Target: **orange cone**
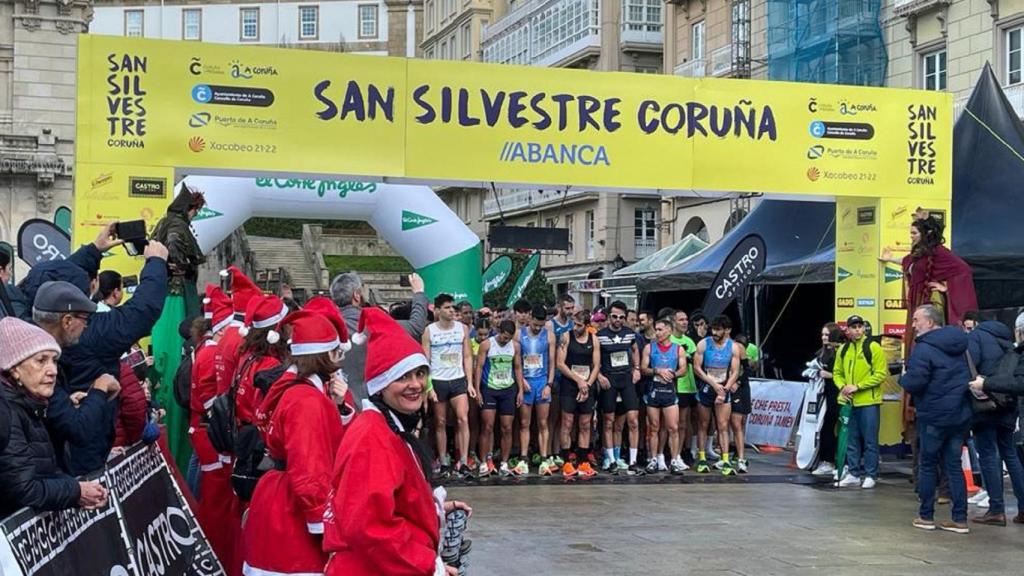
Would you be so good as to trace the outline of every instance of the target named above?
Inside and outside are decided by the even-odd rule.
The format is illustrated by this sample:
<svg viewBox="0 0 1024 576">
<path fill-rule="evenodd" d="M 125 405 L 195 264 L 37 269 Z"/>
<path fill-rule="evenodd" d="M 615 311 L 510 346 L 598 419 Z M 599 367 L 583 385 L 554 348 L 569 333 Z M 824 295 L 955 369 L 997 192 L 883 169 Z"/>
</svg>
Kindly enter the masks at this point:
<svg viewBox="0 0 1024 576">
<path fill-rule="evenodd" d="M 974 474 L 972 470 L 969 452 L 967 446 L 962 447 L 962 455 L 961 462 L 968 495 L 973 495 L 979 492 L 980 488 L 974 483 Z"/>
</svg>

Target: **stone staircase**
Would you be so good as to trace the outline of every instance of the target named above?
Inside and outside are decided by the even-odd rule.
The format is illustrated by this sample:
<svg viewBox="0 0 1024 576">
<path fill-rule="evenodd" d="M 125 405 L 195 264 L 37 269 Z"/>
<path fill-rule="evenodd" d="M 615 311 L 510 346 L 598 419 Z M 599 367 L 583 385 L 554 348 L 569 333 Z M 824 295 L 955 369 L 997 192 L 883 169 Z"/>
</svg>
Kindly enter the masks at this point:
<svg viewBox="0 0 1024 576">
<path fill-rule="evenodd" d="M 317 273 L 309 262 L 301 240 L 253 236 L 248 236 L 248 244 L 254 256 L 257 270 L 274 269 L 284 269 L 290 279 L 291 288 L 305 290 L 307 294 L 313 294 L 318 288 Z"/>
<path fill-rule="evenodd" d="M 365 288 L 364 294 L 369 298 L 370 290 L 372 290 L 377 303 L 389 304 L 400 301 L 410 300 L 412 294 L 410 288 L 401 286 L 400 281 L 402 274 L 395 273 L 369 272 L 364 272 L 360 271 L 359 273 Z"/>
</svg>

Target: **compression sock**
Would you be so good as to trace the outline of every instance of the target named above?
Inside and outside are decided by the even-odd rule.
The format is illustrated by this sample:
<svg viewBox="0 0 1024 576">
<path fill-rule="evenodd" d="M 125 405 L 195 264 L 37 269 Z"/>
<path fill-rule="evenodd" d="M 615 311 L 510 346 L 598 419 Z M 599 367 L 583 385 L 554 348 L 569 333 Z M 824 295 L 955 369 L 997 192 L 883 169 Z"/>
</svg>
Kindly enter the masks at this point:
<svg viewBox="0 0 1024 576">
<path fill-rule="evenodd" d="M 615 460 L 617 461 L 621 459 L 621 447 L 617 446 L 613 449 L 613 455 Z"/>
<path fill-rule="evenodd" d="M 722 459 L 725 463 L 729 463 L 730 461 L 730 455 L 728 452 L 724 452 L 722 455 Z"/>
<path fill-rule="evenodd" d="M 665 458 L 664 454 L 658 454 L 657 458 L 657 462 L 660 468 L 661 467 L 665 467 L 666 465 Z"/>
<path fill-rule="evenodd" d="M 638 449 L 634 448 L 629 448 L 629 464 L 632 465 L 636 464 Z"/>
<path fill-rule="evenodd" d="M 614 462 L 616 461 L 615 454 L 613 449 L 605 449 L 605 453 L 606 459 L 611 461 Z"/>
<path fill-rule="evenodd" d="M 698 460 L 706 460 L 706 454 L 704 450 L 699 450 L 698 453 Z"/>
</svg>

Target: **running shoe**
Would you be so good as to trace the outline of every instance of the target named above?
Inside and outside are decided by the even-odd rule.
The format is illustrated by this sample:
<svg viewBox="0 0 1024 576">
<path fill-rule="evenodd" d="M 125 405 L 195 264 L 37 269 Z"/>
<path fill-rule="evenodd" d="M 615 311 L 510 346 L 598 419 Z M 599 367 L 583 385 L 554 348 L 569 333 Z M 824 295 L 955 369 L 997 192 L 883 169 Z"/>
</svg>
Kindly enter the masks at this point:
<svg viewBox="0 0 1024 576">
<path fill-rule="evenodd" d="M 710 469 L 706 460 L 702 459 L 698 461 L 696 467 L 696 472 L 698 473 L 705 474 L 710 472 Z"/>
<path fill-rule="evenodd" d="M 737 461 L 736 470 L 740 473 L 745 475 L 748 471 L 748 459 L 738 459 Z"/>
<path fill-rule="evenodd" d="M 472 469 L 476 469 L 481 461 L 474 452 L 470 452 L 469 456 L 467 460 L 467 465 Z"/>
<path fill-rule="evenodd" d="M 669 468 L 665 462 L 664 459 L 659 459 L 657 462 L 657 471 L 660 472 L 664 472 L 669 471 Z"/>
<path fill-rule="evenodd" d="M 538 453 L 534 453 L 531 460 L 533 465 L 535 466 L 539 466 L 542 462 L 542 456 Z"/>
<path fill-rule="evenodd" d="M 578 467 L 577 474 L 582 477 L 594 477 L 597 473 L 593 468 L 589 462 L 585 461 Z"/>
<path fill-rule="evenodd" d="M 573 465 L 572 462 L 565 462 L 561 468 L 563 477 L 567 478 L 571 478 L 577 475 L 578 471 Z"/>
<path fill-rule="evenodd" d="M 645 469 L 638 464 L 634 463 L 634 464 L 629 465 L 626 471 L 627 475 L 634 476 L 642 476 L 646 474 Z"/>
<path fill-rule="evenodd" d="M 590 463 L 591 468 L 596 469 L 598 466 L 597 462 L 596 457 L 592 452 L 588 452 L 586 456 L 586 462 Z"/>
<path fill-rule="evenodd" d="M 967 500 L 968 504 L 976 505 L 984 500 L 988 497 L 987 491 L 982 490 Z"/>
<path fill-rule="evenodd" d="M 466 464 L 460 463 L 454 472 L 456 476 L 460 479 L 464 481 L 468 480 L 473 479 L 474 476 L 470 467 Z"/>
<path fill-rule="evenodd" d="M 552 460 L 556 467 L 560 468 L 565 463 L 563 459 L 558 455 L 552 456 Z"/>
<path fill-rule="evenodd" d="M 646 472 L 650 474 L 658 473 L 658 464 L 656 458 L 651 458 L 648 463 L 646 467 Z"/>
<path fill-rule="evenodd" d="M 615 472 L 615 460 L 606 457 L 603 462 L 601 467 L 602 471 L 607 472 Z"/>
<path fill-rule="evenodd" d="M 546 459 L 539 465 L 538 474 L 542 476 L 551 476 L 557 468 L 554 463 L 550 457 Z"/>
<path fill-rule="evenodd" d="M 736 471 L 733 467 L 732 462 L 725 462 L 721 469 L 722 476 L 729 476 L 736 475 Z"/>
<path fill-rule="evenodd" d="M 488 456 L 486 463 L 488 470 L 489 475 L 493 475 L 497 474 L 497 468 L 494 463 L 492 458 Z"/>
<path fill-rule="evenodd" d="M 620 458 L 616 461 L 615 466 L 615 473 L 629 473 L 630 465 L 627 464 L 626 461 Z"/>
<path fill-rule="evenodd" d="M 827 462 L 823 462 L 818 465 L 812 473 L 812 475 L 819 476 L 830 476 L 834 474 L 836 470 L 834 464 Z"/>
<path fill-rule="evenodd" d="M 491 468 L 488 466 L 489 462 L 481 462 L 478 468 L 478 478 L 484 478 L 489 477 L 491 473 Z M 493 466 L 493 464 L 490 465 Z"/>
<path fill-rule="evenodd" d="M 687 468 L 685 462 L 681 458 L 677 458 L 672 460 L 671 465 L 671 475 L 682 475 Z"/>
<path fill-rule="evenodd" d="M 499 471 L 499 476 L 505 478 L 513 476 L 513 472 L 509 467 L 508 462 L 502 462 Z"/>
<path fill-rule="evenodd" d="M 521 459 L 512 470 L 513 473 L 518 476 L 527 476 L 530 472 L 530 468 L 525 459 Z"/>
<path fill-rule="evenodd" d="M 718 460 L 713 466 L 715 470 L 721 471 L 725 465 L 725 461 L 723 460 Z"/>
<path fill-rule="evenodd" d="M 721 458 L 721 455 L 715 451 L 712 447 L 710 442 L 707 447 L 706 454 L 707 457 L 713 460 L 717 460 Z"/>
</svg>

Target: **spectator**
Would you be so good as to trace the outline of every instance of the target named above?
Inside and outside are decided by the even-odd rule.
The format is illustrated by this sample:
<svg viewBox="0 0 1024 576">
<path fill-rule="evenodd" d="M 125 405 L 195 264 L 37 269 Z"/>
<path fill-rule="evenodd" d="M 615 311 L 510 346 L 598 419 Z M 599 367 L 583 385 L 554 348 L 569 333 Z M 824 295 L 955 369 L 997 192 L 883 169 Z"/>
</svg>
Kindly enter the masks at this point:
<svg viewBox="0 0 1024 576">
<path fill-rule="evenodd" d="M 90 510 L 107 506 L 107 490 L 96 481 L 82 482 L 60 471 L 44 421 L 47 404 L 55 389 L 58 373 L 57 360 L 61 348 L 51 335 L 37 327 L 12 317 L 4 317 L 0 322 L 0 392 L 9 417 L 9 428 L 0 457 L 0 518 L 26 506 L 41 510 L 61 510 L 79 506 Z"/>
<path fill-rule="evenodd" d="M 115 425 L 114 447 L 127 447 L 142 440 L 144 431 L 148 421 L 149 403 L 149 392 L 146 385 L 144 373 L 140 376 L 132 362 L 133 356 L 141 356 L 143 352 L 136 347 L 132 350 L 136 355 L 128 354 L 120 360 L 119 381 L 121 385 L 121 391 Z M 140 366 L 144 369 L 147 365 L 144 360 Z"/>
<path fill-rule="evenodd" d="M 349 272 L 338 275 L 331 283 L 331 297 L 340 310 L 350 333 L 355 334 L 361 309 L 365 303 L 362 281 L 357 272 Z M 409 278 L 413 296 L 409 319 L 397 322 L 410 336 L 419 342 L 428 323 L 427 302 L 422 279 L 416 274 L 411 274 Z M 367 396 L 363 376 L 366 354 L 365 347 L 357 346 L 345 355 L 342 365 L 348 380 L 349 387 L 359 406 Z"/>
<path fill-rule="evenodd" d="M 821 367 L 818 374 L 824 380 L 825 418 L 820 433 L 820 437 L 818 457 L 819 464 L 812 473 L 816 476 L 831 476 L 837 473 L 835 466 L 836 462 L 837 441 L 836 428 L 838 423 L 839 411 L 839 405 L 838 401 L 839 391 L 834 382 L 833 375 L 836 359 L 837 350 L 845 340 L 845 334 L 838 324 L 830 322 L 823 327 L 821 333 L 822 347 L 817 356 L 818 363 Z"/>
<path fill-rule="evenodd" d="M 882 384 L 888 376 L 888 367 L 884 352 L 880 345 L 867 337 L 865 321 L 859 316 L 853 315 L 847 319 L 847 331 L 850 341 L 840 348 L 834 365 L 833 378 L 835 385 L 839 390 L 839 404 L 852 403 L 853 408 L 848 426 L 847 474 L 840 481 L 840 487 L 860 486 L 865 489 L 875 488 L 878 476 L 879 450 L 880 411 L 882 400 Z"/>
<path fill-rule="evenodd" d="M 1008 328 L 997 322 L 982 322 L 968 337 L 968 349 L 975 360 L 979 375 L 970 385 L 972 389 L 1000 399 L 994 412 L 976 415 L 973 427 L 975 442 L 989 499 L 989 508 L 986 514 L 972 519 L 976 523 L 1006 526 L 1001 462 L 1005 464 L 1018 505 L 1018 514 L 1013 518 L 1013 523 L 1024 524 L 1024 511 L 1020 510 L 1024 500 L 1024 468 L 1014 444 L 1014 432 L 1019 415 L 1018 398 L 999 398 L 998 394 L 1011 394 L 1019 397 L 1024 391 L 1024 363 L 1019 362 L 1018 357 L 1024 349 L 1024 313 L 1016 318 L 1014 356 L 1006 356 Z"/>
<path fill-rule="evenodd" d="M 971 333 L 978 327 L 980 322 L 979 313 L 976 311 L 967 311 L 964 315 L 961 321 L 961 325 L 965 333 Z"/>
<path fill-rule="evenodd" d="M 15 307 L 15 302 L 24 303 L 24 298 L 19 289 L 10 284 L 12 265 L 12 256 L 7 252 L 0 249 L 0 318 L 8 316 L 19 316 L 19 312 Z"/>
<path fill-rule="evenodd" d="M 120 359 L 136 342 L 150 334 L 161 314 L 167 290 L 167 250 L 162 243 L 152 241 L 144 249 L 145 263 L 140 274 L 140 282 L 131 299 L 122 306 L 111 308 L 109 312 L 92 316 L 78 343 L 66 345 L 61 361 L 62 370 L 68 375 L 66 386 L 69 394 L 88 390 L 94 380 L 104 374 L 120 374 Z M 90 430 L 89 437 L 72 439 L 73 450 L 69 462 L 69 471 L 76 475 L 86 474 L 102 468 L 113 445 L 115 428 L 114 419 L 116 404 L 108 408 L 108 419 L 103 428 Z"/>
<path fill-rule="evenodd" d="M 58 374 L 55 388 L 48 405 L 46 413 L 47 424 L 51 431 L 56 449 L 58 462 L 64 470 L 74 473 L 70 466 L 67 449 L 83 448 L 96 441 L 98 436 L 113 436 L 114 424 L 114 404 L 107 401 L 117 395 L 121 385 L 111 373 L 99 373 L 89 388 L 76 396 L 76 402 L 72 403 L 67 380 L 67 370 L 61 370 Z M 33 319 L 38 326 L 48 333 L 63 347 L 68 348 L 78 343 L 97 307 L 77 286 L 61 281 L 51 281 L 43 284 L 36 290 L 33 308 Z"/>
<path fill-rule="evenodd" d="M 190 228 L 190 223 L 206 203 L 204 195 L 200 192 L 188 189 L 186 185 L 182 183 L 178 194 L 167 209 L 166 215 L 156 225 L 152 234 L 153 241 L 157 241 L 167 246 L 168 254 L 166 258 L 170 272 L 169 293 L 177 295 L 186 294 L 187 300 L 195 300 L 194 305 L 190 306 L 188 312 L 193 313 L 198 311 L 198 296 L 194 293 L 199 265 L 205 262 L 205 258 Z M 192 288 L 186 293 L 187 286 Z"/>
<path fill-rule="evenodd" d="M 917 490 L 920 501 L 919 516 L 912 522 L 915 527 L 925 530 L 940 529 L 960 534 L 968 534 L 966 485 L 960 466 L 961 450 L 966 440 L 971 418 L 971 409 L 967 396 L 967 383 L 972 379 L 964 353 L 968 350 L 968 337 L 957 327 L 943 325 L 944 320 L 942 311 L 931 305 L 923 305 L 914 310 L 912 317 L 916 336 L 915 344 L 900 384 L 913 398 L 916 410 L 920 458 Z M 936 471 L 940 458 L 949 480 L 952 503 L 952 521 L 934 523 L 934 501 L 936 486 Z"/>
<path fill-rule="evenodd" d="M 108 312 L 112 308 L 119 306 L 123 298 L 123 278 L 118 272 L 110 270 L 106 270 L 98 274 L 98 287 L 92 297 L 93 301 L 97 303 L 97 312 Z"/>
</svg>

